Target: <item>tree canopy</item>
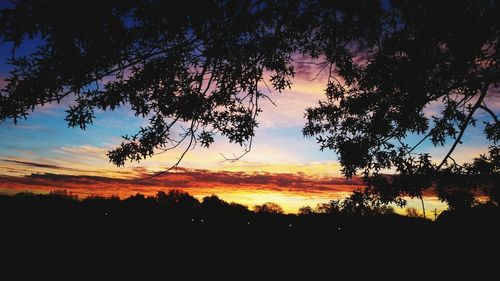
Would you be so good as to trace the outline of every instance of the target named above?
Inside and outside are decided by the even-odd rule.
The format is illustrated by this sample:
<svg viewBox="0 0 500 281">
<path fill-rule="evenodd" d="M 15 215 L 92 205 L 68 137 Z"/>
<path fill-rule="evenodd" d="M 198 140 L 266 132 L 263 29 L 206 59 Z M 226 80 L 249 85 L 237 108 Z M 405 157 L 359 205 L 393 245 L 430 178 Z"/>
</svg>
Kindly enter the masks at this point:
<svg viewBox="0 0 500 281">
<path fill-rule="evenodd" d="M 339 70 L 332 74 L 326 90 L 327 100 L 307 110 L 308 122 L 304 129 L 305 136 L 316 136 L 322 148 L 332 149 L 338 153 L 345 175 L 350 176 L 361 170 L 366 177 L 369 188 L 376 193 L 383 202 L 403 203 L 401 195 L 421 197 L 425 189 L 436 187 L 440 198 L 448 202 L 452 208 L 461 204 L 470 205 L 474 202 L 470 189 L 484 183 L 491 187 L 498 179 L 498 148 L 497 143 L 500 138 L 500 125 L 497 114 L 490 106 L 491 99 L 499 96 L 500 71 L 498 66 L 499 60 L 500 8 L 497 1 L 412 1 L 393 1 L 383 16 L 376 42 L 364 49 L 363 56 L 352 67 L 352 71 L 345 74 Z M 461 165 L 453 159 L 452 154 L 461 142 L 468 126 L 476 126 L 478 112 L 486 112 L 490 118 L 484 125 L 485 138 L 491 141 L 489 155 L 481 157 L 471 164 Z M 425 152 L 416 153 L 418 146 L 428 139 L 437 147 L 451 143 L 445 156 L 438 164 L 432 162 L 431 155 Z M 426 109 L 435 104 L 442 105 L 439 114 L 426 115 Z M 394 169 L 399 176 L 390 178 L 379 175 L 383 169 Z M 420 141 L 409 143 L 410 135 L 421 135 Z M 487 174 L 494 177 L 485 180 Z"/>
<path fill-rule="evenodd" d="M 205 1 L 174 5 L 161 1 L 89 1 L 74 3 L 62 1 L 27 1 L 15 1 L 15 7 L 1 11 L 0 18 L 3 23 L 0 32 L 2 40 L 14 44 L 10 65 L 12 70 L 1 93 L 0 120 L 25 118 L 37 106 L 72 98 L 75 103 L 68 108 L 66 120 L 69 126 L 85 129 L 94 120 L 94 110 L 113 110 L 128 103 L 137 116 L 149 118 L 150 123 L 136 134 L 124 137 L 125 141 L 109 154 L 110 161 L 119 166 L 124 165 L 127 160 L 139 161 L 160 151 L 176 148 L 183 142 L 188 142 L 186 151 L 198 142 L 207 147 L 213 143 L 215 134 L 219 134 L 249 150 L 263 99 L 270 98 L 258 88 L 265 83 L 264 72 L 269 74 L 272 88 L 278 91 L 288 88 L 294 75 L 291 57 L 297 50 L 318 57 L 325 48 L 337 48 L 357 33 L 349 30 L 347 25 L 352 21 L 336 19 L 334 15 L 344 10 L 347 18 L 356 5 L 364 2 L 338 5 L 332 2 L 268 1 Z M 28 38 L 38 39 L 37 50 L 30 55 L 16 55 L 15 50 Z M 320 21 L 339 25 L 339 36 L 333 37 L 329 26 L 319 24 Z M 178 135 L 173 131 L 174 125 L 183 125 Z"/>
<path fill-rule="evenodd" d="M 438 196 L 455 206 L 472 204 L 470 188 L 486 184 L 493 194 L 498 194 L 499 159 L 497 142 L 500 138 L 500 126 L 495 108 L 488 104 L 492 97 L 499 97 L 499 66 L 500 7 L 497 0 L 468 1 L 284 1 L 261 0 L 245 1 L 185 1 L 184 5 L 173 5 L 165 1 L 49 1 L 21 0 L 0 12 L 0 35 L 3 42 L 12 42 L 14 47 L 9 63 L 13 67 L 0 96 L 0 120 L 26 118 L 35 107 L 69 98 L 75 100 L 67 112 L 67 125 L 84 129 L 94 120 L 94 110 L 113 110 L 128 103 L 136 115 L 149 118 L 150 123 L 136 134 L 124 137 L 124 142 L 107 155 L 119 167 L 127 161 L 139 161 L 156 153 L 187 144 L 182 156 L 197 143 L 208 148 L 214 141 L 214 136 L 220 134 L 250 150 L 262 102 L 271 99 L 259 89 L 264 85 L 279 91 L 289 88 L 295 75 L 293 54 L 304 54 L 329 75 L 326 90 L 326 100 L 306 112 L 307 122 L 303 130 L 305 136 L 316 137 L 322 149 L 332 149 L 338 154 L 343 173 L 349 177 L 363 172 L 370 191 L 382 202 L 404 203 L 402 196 L 420 197 L 427 188 L 438 187 Z M 467 127 L 476 125 L 478 112 L 485 112 L 491 117 L 484 125 L 485 138 L 491 142 L 490 152 L 465 165 L 456 164 L 452 155 L 461 142 Z M 452 145 L 441 163 L 433 163 L 430 155 L 417 149 L 427 139 L 437 146 Z M 36 52 L 18 56 L 15 51 L 28 37 L 39 41 Z M 436 102 L 443 106 L 441 112 L 429 116 L 425 111 Z M 398 176 L 386 177 L 379 173 L 392 169 Z M 408 142 L 412 135 L 422 136 L 422 140 L 416 143 Z M 177 135 L 174 125 L 183 129 Z M 266 72 L 271 85 L 266 84 Z"/>
</svg>

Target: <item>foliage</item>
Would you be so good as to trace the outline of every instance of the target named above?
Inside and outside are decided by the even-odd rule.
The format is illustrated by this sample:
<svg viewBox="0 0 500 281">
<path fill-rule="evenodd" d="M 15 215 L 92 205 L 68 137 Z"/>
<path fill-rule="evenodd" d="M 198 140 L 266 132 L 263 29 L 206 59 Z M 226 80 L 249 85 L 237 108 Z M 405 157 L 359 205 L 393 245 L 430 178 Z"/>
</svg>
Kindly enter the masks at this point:
<svg viewBox="0 0 500 281">
<path fill-rule="evenodd" d="M 440 198 L 448 202 L 453 209 L 474 205 L 473 189 L 480 187 L 487 190 L 492 199 L 498 201 L 498 145 L 500 126 L 496 110 L 490 103 L 498 95 L 500 78 L 499 64 L 500 6 L 497 1 L 400 1 L 337 1 L 222 1 L 215 0 L 173 5 L 165 1 L 99 1 L 97 10 L 94 1 L 79 2 L 22 0 L 16 2 L 14 9 L 3 9 L 0 14 L 2 41 L 15 44 L 10 62 L 12 68 L 5 87 L 0 91 L 0 120 L 25 118 L 37 106 L 69 99 L 73 101 L 66 118 L 69 126 L 84 128 L 93 122 L 95 110 L 113 110 L 128 104 L 135 114 L 149 119 L 149 124 L 136 134 L 124 137 L 124 143 L 107 154 L 114 164 L 121 166 L 127 161 L 139 161 L 154 154 L 187 144 L 180 158 L 196 144 L 209 147 L 219 134 L 250 150 L 262 102 L 270 98 L 260 90 L 266 83 L 266 74 L 273 89 L 279 91 L 289 88 L 295 75 L 293 55 L 300 54 L 311 58 L 329 76 L 325 91 L 327 99 L 306 111 L 307 123 L 303 130 L 305 136 L 316 137 L 321 149 L 330 149 L 338 153 L 343 174 L 349 177 L 362 173 L 368 186 L 365 195 L 382 204 L 393 202 L 402 206 L 404 196 L 421 198 L 425 190 L 435 188 Z M 460 165 L 451 156 L 461 142 L 468 127 L 478 125 L 478 113 L 486 113 L 490 120 L 484 122 L 485 139 L 491 142 L 490 155 L 477 158 L 472 164 Z M 451 145 L 444 158 L 437 163 L 420 146 L 427 141 L 436 146 Z M 30 55 L 18 55 L 14 52 L 28 37 L 39 41 L 37 50 Z M 382 176 L 382 171 L 395 171 L 395 177 Z M 426 114 L 432 108 L 440 107 L 439 112 Z M 421 137 L 421 141 L 413 142 L 415 136 Z"/>
<path fill-rule="evenodd" d="M 215 136 L 219 134 L 244 147 L 245 151 L 239 158 L 250 150 L 262 102 L 271 99 L 260 89 L 269 85 L 275 90 L 281 91 L 290 87 L 295 72 L 292 63 L 292 55 L 298 52 L 317 58 L 324 54 L 348 66 L 346 43 L 354 38 L 372 36 L 367 28 L 374 27 L 379 4 L 372 1 L 291 1 L 226 1 L 214 0 L 176 5 L 163 1 L 88 1 L 76 3 L 24 0 L 0 12 L 0 39 L 15 44 L 9 62 L 12 69 L 6 85 L 0 92 L 0 120 L 26 118 L 35 107 L 68 99 L 72 101 L 66 119 L 69 126 L 84 129 L 93 122 L 96 110 L 109 111 L 128 105 L 136 115 L 149 119 L 149 125 L 142 128 L 137 134 L 124 136 L 124 143 L 107 154 L 114 165 L 123 166 L 127 160 L 139 161 L 153 155 L 185 144 L 185 149 L 172 168 L 177 166 L 186 152 L 197 144 L 208 147 L 215 141 Z M 16 51 L 27 38 L 35 39 L 37 49 L 34 53 L 17 55 Z M 92 15 L 92 21 L 87 20 L 87 15 Z"/>
<path fill-rule="evenodd" d="M 343 207 L 342 206 L 342 201 L 340 200 L 331 200 L 330 202 L 326 203 L 321 203 L 316 206 L 315 211 L 317 213 L 337 214 L 340 213 Z"/>
<path fill-rule="evenodd" d="M 320 102 L 319 106 L 307 110 L 308 122 L 303 131 L 306 136 L 316 136 L 322 149 L 331 149 L 338 153 L 343 173 L 349 177 L 361 170 L 368 185 L 367 192 L 376 195 L 384 202 L 395 202 L 399 205 L 404 204 L 403 196 L 420 197 L 425 189 L 436 188 L 441 199 L 447 201 L 452 208 L 473 205 L 472 189 L 491 185 L 498 177 L 498 170 L 487 175 L 480 173 L 477 164 L 461 166 L 452 158 L 452 154 L 461 142 L 467 127 L 477 125 L 477 115 L 483 112 L 491 119 L 485 123 L 485 138 L 493 143 L 490 152 L 498 150 L 499 129 L 500 123 L 492 105 L 492 98 L 498 95 L 500 78 L 499 63 L 499 26 L 500 7 L 497 1 L 392 1 L 390 7 L 384 11 L 374 42 L 365 41 L 362 55 L 352 51 L 347 54 L 352 62 L 352 71 L 347 72 L 335 60 L 331 60 L 330 77 L 326 90 L 327 100 Z M 451 146 L 443 159 L 436 164 L 429 154 L 419 149 L 426 140 L 437 146 L 443 146 L 451 141 Z M 390 179 L 379 174 L 390 169 L 396 172 L 396 176 Z M 426 114 L 432 107 L 442 106 L 439 113 Z M 413 142 L 415 136 L 421 136 L 421 141 Z M 485 181 L 479 182 L 479 176 Z"/>
<path fill-rule="evenodd" d="M 409 207 L 405 209 L 406 213 L 407 216 L 413 218 L 419 218 L 421 217 L 420 214 L 419 214 L 417 209 L 412 207 Z"/>
<path fill-rule="evenodd" d="M 256 118 L 260 110 L 259 102 L 267 97 L 258 87 L 262 85 L 264 72 L 269 73 L 273 89 L 280 91 L 289 87 L 294 72 L 290 64 L 291 46 L 289 36 L 284 36 L 277 21 L 282 17 L 275 8 L 260 9 L 261 4 L 274 5 L 268 1 L 195 1 L 196 10 L 189 5 L 176 5 L 163 1 L 82 1 L 75 3 L 60 1 L 38 1 L 26 0 L 17 2 L 14 8 L 1 10 L 0 21 L 4 23 L 0 29 L 1 40 L 15 44 L 9 64 L 13 68 L 0 97 L 0 120 L 26 118 L 35 107 L 70 98 L 74 101 L 67 112 L 66 120 L 69 126 L 84 129 L 93 122 L 96 110 L 114 110 L 125 105 L 130 106 L 135 115 L 149 119 L 149 124 L 134 135 L 124 137 L 125 141 L 117 148 L 109 152 L 108 156 L 115 165 L 122 166 L 127 160 L 139 161 L 155 153 L 175 148 L 184 142 L 188 143 L 186 151 L 198 142 L 207 148 L 213 143 L 215 134 L 226 136 L 231 142 L 249 146 L 257 123 Z M 39 43 L 35 52 L 28 55 L 16 55 L 15 51 L 26 38 L 35 38 Z M 91 22 L 86 18 L 92 14 Z"/>
<path fill-rule="evenodd" d="M 299 209 L 299 215 L 306 215 L 315 213 L 320 214 L 338 215 L 340 214 L 358 216 L 384 215 L 393 214 L 395 210 L 391 207 L 386 205 L 375 196 L 362 190 L 354 190 L 351 195 L 343 199 L 332 200 L 327 203 L 322 203 L 318 204 L 314 211 L 309 205 Z"/>
<path fill-rule="evenodd" d="M 283 214 L 284 212 L 282 208 L 282 207 L 275 203 L 271 202 L 266 202 L 265 204 L 259 205 L 254 206 L 254 210 L 256 213 L 269 214 Z"/>
<path fill-rule="evenodd" d="M 314 214 L 314 210 L 309 206 L 304 206 L 300 208 L 299 207 L 298 214 L 300 215 L 304 215 L 302 216 L 307 215 Z"/>
<path fill-rule="evenodd" d="M 196 207 L 201 203 L 197 199 L 186 192 L 174 189 L 167 192 L 159 191 L 156 196 L 155 199 L 159 204 L 165 206 L 169 208 L 174 208 L 182 210 L 185 209 L 191 209 Z"/>
</svg>

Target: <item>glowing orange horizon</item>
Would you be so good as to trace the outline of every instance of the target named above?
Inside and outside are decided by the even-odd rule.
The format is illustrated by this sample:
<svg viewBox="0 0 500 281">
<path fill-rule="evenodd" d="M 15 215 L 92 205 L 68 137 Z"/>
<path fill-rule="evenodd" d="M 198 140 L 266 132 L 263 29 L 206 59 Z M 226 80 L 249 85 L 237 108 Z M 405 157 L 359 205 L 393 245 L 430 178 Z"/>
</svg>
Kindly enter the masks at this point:
<svg viewBox="0 0 500 281">
<path fill-rule="evenodd" d="M 123 198 L 140 193 L 146 195 L 153 195 L 160 191 L 167 191 L 173 189 L 177 189 L 187 192 L 200 200 L 204 197 L 215 194 L 225 201 L 240 203 L 251 208 L 255 205 L 267 202 L 275 202 L 281 205 L 286 213 L 296 213 L 300 207 L 307 206 L 314 207 L 318 204 L 348 196 L 353 190 L 364 187 L 361 178 L 348 179 L 336 177 L 324 177 L 312 176 L 305 173 L 285 173 L 226 171 L 216 171 L 180 168 L 175 172 L 161 175 L 151 178 L 145 178 L 144 174 L 134 178 L 116 178 L 88 175 L 76 175 L 45 173 L 36 173 L 23 176 L 0 176 L 0 192 L 12 194 L 20 192 L 29 191 L 36 193 L 47 193 L 54 190 L 65 190 L 82 198 L 89 196 L 116 196 Z M 446 206 L 429 193 L 426 198 L 429 209 L 444 210 Z M 409 206 L 418 207 L 419 202 L 410 199 Z M 400 208 L 399 213 L 405 212 Z"/>
</svg>

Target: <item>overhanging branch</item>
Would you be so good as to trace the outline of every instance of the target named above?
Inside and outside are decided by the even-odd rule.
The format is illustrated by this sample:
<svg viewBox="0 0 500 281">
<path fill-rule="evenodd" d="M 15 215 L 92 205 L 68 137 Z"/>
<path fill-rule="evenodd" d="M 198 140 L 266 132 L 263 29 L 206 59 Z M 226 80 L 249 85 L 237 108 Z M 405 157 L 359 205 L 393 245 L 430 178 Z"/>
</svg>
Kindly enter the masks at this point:
<svg viewBox="0 0 500 281">
<path fill-rule="evenodd" d="M 443 165 L 447 162 L 447 160 L 453 152 L 459 143 L 460 143 L 464 133 L 475 112 L 481 105 L 488 91 L 489 83 L 485 83 L 485 84 L 481 90 L 481 93 L 477 101 L 473 107 L 471 109 L 466 119 L 462 124 L 460 128 L 460 132 L 458 136 L 453 144 L 451 148 L 436 169 L 436 170 L 440 170 Z"/>
</svg>

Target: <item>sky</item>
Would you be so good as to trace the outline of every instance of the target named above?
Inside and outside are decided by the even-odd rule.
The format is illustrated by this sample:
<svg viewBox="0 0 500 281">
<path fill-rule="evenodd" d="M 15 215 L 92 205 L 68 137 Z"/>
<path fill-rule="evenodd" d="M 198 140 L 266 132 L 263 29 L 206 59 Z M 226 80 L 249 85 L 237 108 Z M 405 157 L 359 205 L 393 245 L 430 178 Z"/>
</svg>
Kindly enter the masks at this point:
<svg viewBox="0 0 500 281">
<path fill-rule="evenodd" d="M 296 212 L 299 207 L 307 205 L 314 206 L 319 203 L 346 196 L 351 191 L 362 186 L 359 180 L 348 180 L 342 177 L 335 153 L 326 151 L 320 152 L 315 140 L 304 138 L 300 132 L 305 123 L 304 114 L 306 107 L 313 106 L 323 97 L 323 80 L 308 81 L 309 77 L 300 77 L 290 91 L 270 94 L 278 106 L 267 103 L 263 105 L 264 111 L 259 117 L 259 124 L 250 154 L 235 162 L 225 161 L 223 156 L 240 155 L 244 150 L 237 145 L 229 144 L 225 138 L 219 137 L 209 149 L 198 147 L 188 153 L 182 161 L 181 168 L 163 176 L 139 181 L 150 173 L 164 170 L 174 164 L 181 153 L 181 149 L 155 156 L 140 163 L 127 163 L 124 167 L 118 168 L 108 161 L 106 153 L 121 143 L 121 135 L 135 133 L 140 126 L 146 124 L 147 120 L 137 117 L 126 107 L 113 112 L 98 112 L 94 124 L 84 131 L 77 128 L 69 128 L 64 120 L 68 103 L 55 104 L 35 109 L 27 120 L 21 120 L 16 126 L 10 120 L 0 124 L 0 131 L 3 136 L 0 140 L 0 192 L 11 193 L 27 190 L 44 193 L 56 189 L 65 189 L 80 195 L 119 195 L 123 197 L 137 193 L 154 194 L 159 190 L 182 189 L 199 198 L 215 193 L 224 200 L 238 202 L 251 206 L 270 201 L 278 203 L 288 212 Z M 1 68 L 2 77 L 6 76 L 5 68 Z"/>
<path fill-rule="evenodd" d="M 82 197 L 94 195 L 126 197 L 137 193 L 154 194 L 160 190 L 181 189 L 199 198 L 214 194 L 229 202 L 237 202 L 250 207 L 270 201 L 280 204 L 286 212 L 295 212 L 302 206 L 311 206 L 347 196 L 352 190 L 363 187 L 361 180 L 357 178 L 348 180 L 342 177 L 336 155 L 331 151 L 320 151 L 315 139 L 304 138 L 301 130 L 305 123 L 304 114 L 307 107 L 315 106 L 319 100 L 323 100 L 326 80 L 323 74 L 314 79 L 318 70 L 307 64 L 295 65 L 297 73 L 291 89 L 282 93 L 272 92 L 270 96 L 277 106 L 267 102 L 263 105 L 263 111 L 258 118 L 259 125 L 253 143 L 251 152 L 236 162 L 225 161 L 223 156 L 239 155 L 244 151 L 240 146 L 229 144 L 225 138 L 217 138 L 215 143 L 209 149 L 198 147 L 188 153 L 180 164 L 180 168 L 158 177 L 143 179 L 152 173 L 165 170 L 176 162 L 183 148 L 158 155 L 138 163 L 129 163 L 119 168 L 109 162 L 106 153 L 122 142 L 122 135 L 134 133 L 148 121 L 136 116 L 125 106 L 113 112 L 97 112 L 94 124 L 83 131 L 77 128 L 69 128 L 64 120 L 70 100 L 37 108 L 26 120 L 22 120 L 16 125 L 10 120 L 0 123 L 0 192 L 10 194 L 23 191 L 46 193 L 52 190 L 65 189 Z M 488 144 L 484 139 L 481 126 L 467 130 L 462 144 L 453 157 L 460 162 L 468 161 L 479 154 L 487 151 Z M 0 88 L 7 84 L 4 80 L 8 75 L 9 66 L 5 64 L 5 58 L 9 53 L 10 45 L 0 44 Z M 447 148 L 436 148 L 425 142 L 421 149 L 430 152 L 436 162 L 447 153 Z M 426 198 L 426 209 L 446 209 L 445 205 L 429 194 Z M 426 109 L 426 114 L 432 115 L 439 111 L 439 104 L 433 104 Z M 420 208 L 420 203 L 411 199 L 408 205 Z M 500 99 L 496 101 L 494 108 L 500 108 Z M 481 118 L 487 119 L 485 113 Z"/>
</svg>

